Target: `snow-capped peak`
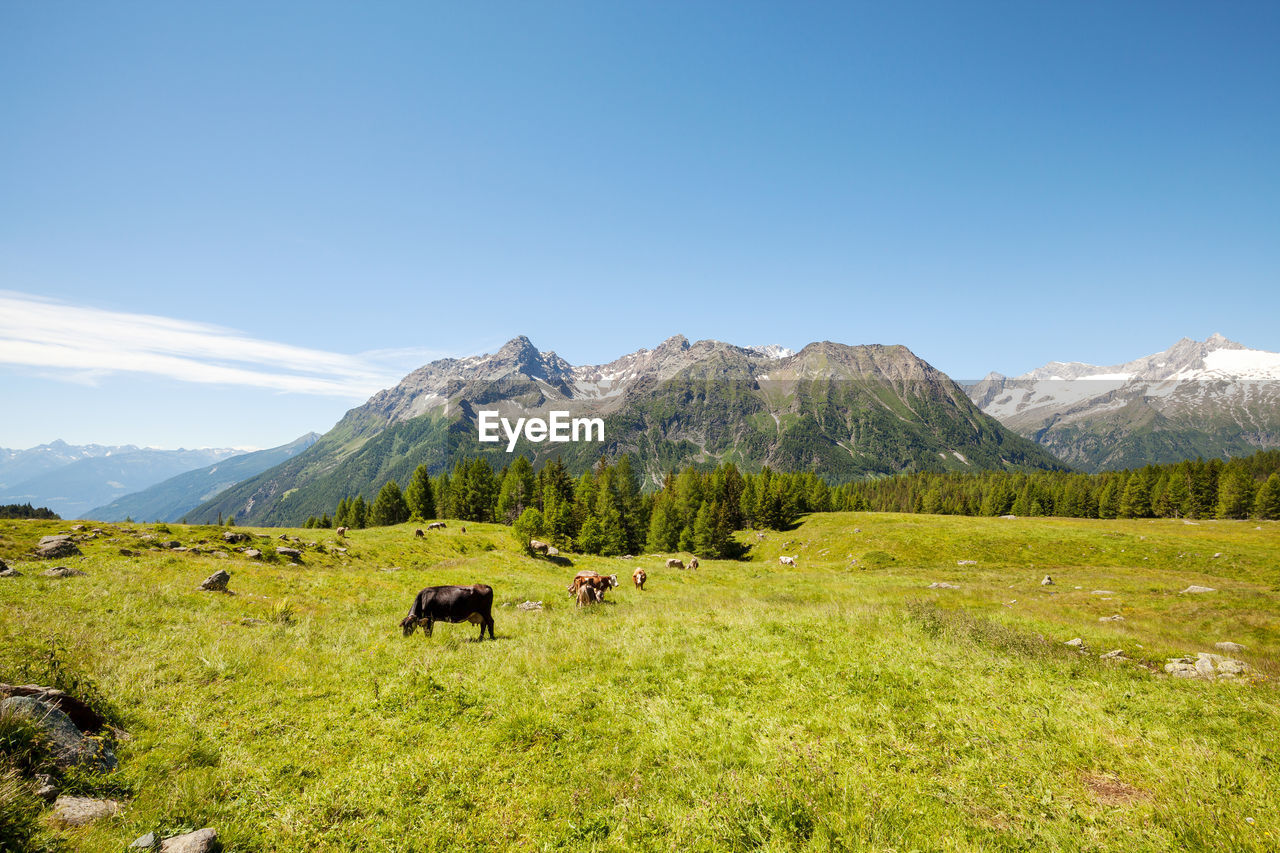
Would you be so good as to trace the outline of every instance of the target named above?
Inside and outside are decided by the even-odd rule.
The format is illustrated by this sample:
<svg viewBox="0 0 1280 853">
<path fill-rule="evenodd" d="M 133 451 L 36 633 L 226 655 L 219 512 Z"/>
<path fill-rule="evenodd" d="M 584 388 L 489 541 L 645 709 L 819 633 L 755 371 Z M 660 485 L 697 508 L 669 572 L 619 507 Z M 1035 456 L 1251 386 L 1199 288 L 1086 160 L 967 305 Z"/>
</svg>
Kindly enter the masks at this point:
<svg viewBox="0 0 1280 853">
<path fill-rule="evenodd" d="M 776 344 L 759 346 L 750 346 L 743 348 L 749 351 L 757 353 L 769 359 L 775 360 L 789 357 L 795 355 L 795 351 L 789 348 Z"/>
</svg>

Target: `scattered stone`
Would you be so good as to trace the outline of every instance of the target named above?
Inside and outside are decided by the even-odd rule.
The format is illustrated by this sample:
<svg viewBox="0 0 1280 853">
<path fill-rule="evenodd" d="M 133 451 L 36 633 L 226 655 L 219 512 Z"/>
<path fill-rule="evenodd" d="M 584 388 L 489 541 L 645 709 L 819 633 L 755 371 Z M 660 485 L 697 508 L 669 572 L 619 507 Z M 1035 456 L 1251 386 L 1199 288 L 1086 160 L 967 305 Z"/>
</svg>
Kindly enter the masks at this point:
<svg viewBox="0 0 1280 853">
<path fill-rule="evenodd" d="M 136 555 L 131 549 L 125 548 L 119 549 L 119 555 L 127 557 L 132 557 Z"/>
<path fill-rule="evenodd" d="M 85 702 L 58 689 L 39 685 L 13 685 L 0 683 L 0 699 L 15 696 L 31 697 L 47 705 L 51 705 L 66 714 L 74 725 L 82 732 L 98 732 L 106 726 L 106 720 Z"/>
<path fill-rule="evenodd" d="M 338 547 L 334 549 L 338 553 L 344 554 L 348 553 L 348 548 L 344 547 Z"/>
<path fill-rule="evenodd" d="M 1000 516 L 1001 519 L 1008 520 L 1012 520 L 1017 518 L 1017 516 L 1009 514 L 1010 515 L 1004 515 Z"/>
<path fill-rule="evenodd" d="M 542 601 L 526 601 L 517 605 L 517 609 L 525 611 L 540 611 L 544 609 Z"/>
<path fill-rule="evenodd" d="M 1085 646 L 1084 641 L 1080 638 L 1077 637 L 1065 642 L 1064 645 L 1070 646 L 1079 649 L 1083 650 Z"/>
<path fill-rule="evenodd" d="M 36 546 L 35 557 L 45 559 L 54 559 L 80 555 L 81 551 L 69 535 L 44 536 Z"/>
<path fill-rule="evenodd" d="M 285 547 L 276 547 L 276 552 L 280 555 L 288 558 L 291 560 L 296 561 L 301 558 L 301 551 L 295 548 Z"/>
<path fill-rule="evenodd" d="M 1192 678 L 1200 678 L 1208 680 L 1225 679 L 1229 680 L 1250 672 L 1250 667 L 1244 662 L 1216 654 L 1200 652 L 1196 658 L 1186 657 L 1170 659 L 1164 667 L 1165 672 L 1175 677 Z"/>
<path fill-rule="evenodd" d="M 268 624 L 266 620 L 250 617 L 246 617 L 241 620 L 241 624 L 247 626 L 263 625 Z"/>
<path fill-rule="evenodd" d="M 153 831 L 141 836 L 131 843 L 127 849 L 132 850 L 157 850 L 160 846 L 160 841 Z"/>
<path fill-rule="evenodd" d="M 261 551 L 253 548 L 249 548 L 243 552 L 244 556 L 252 559 L 256 559 L 261 557 Z"/>
<path fill-rule="evenodd" d="M 1116 649 L 1103 654 L 1099 656 L 1102 659 L 1122 660 L 1127 659 L 1122 649 Z"/>
<path fill-rule="evenodd" d="M 19 577 L 22 575 L 17 570 L 0 563 L 0 577 Z"/>
<path fill-rule="evenodd" d="M 552 557 L 556 557 L 560 556 L 560 551 L 555 546 L 550 546 L 547 550 L 547 556 Z"/>
<path fill-rule="evenodd" d="M 54 705 L 42 701 L 32 696 L 12 696 L 0 702 L 0 710 L 31 719 L 44 731 L 50 743 L 55 764 L 62 768 L 81 763 L 93 764 L 98 769 L 106 771 L 114 770 L 118 765 L 117 759 L 111 750 L 98 742 L 85 737 L 67 714 Z"/>
<path fill-rule="evenodd" d="M 1199 523 L 1188 520 L 1183 519 L 1185 520 L 1183 521 L 1184 525 L 1187 525 L 1198 526 L 1198 524 Z"/>
<path fill-rule="evenodd" d="M 1223 555 L 1219 552 L 1220 553 L 1215 553 L 1213 554 L 1213 558 L 1219 558 Z"/>
<path fill-rule="evenodd" d="M 1198 585 L 1191 585 L 1181 592 L 1186 593 L 1206 593 L 1215 592 L 1216 589 Z"/>
<path fill-rule="evenodd" d="M 59 566 L 48 569 L 41 573 L 42 576 L 60 578 L 86 576 L 86 573 L 80 570 L 71 568 L 64 566 Z"/>
<path fill-rule="evenodd" d="M 71 530 L 77 532 L 82 531 L 86 529 L 85 525 L 81 524 L 78 524 L 71 527 Z"/>
<path fill-rule="evenodd" d="M 1075 590 L 1079 590 L 1082 589 L 1082 586 L 1078 586 L 1078 585 L 1074 587 Z"/>
<path fill-rule="evenodd" d="M 1237 643 L 1228 641 L 1223 641 L 1215 643 L 1215 648 L 1224 651 L 1232 653 L 1239 653 L 1244 651 L 1245 647 Z"/>
<path fill-rule="evenodd" d="M 248 541 L 250 537 L 244 533 L 236 531 L 225 531 L 222 535 L 223 540 L 229 543 L 239 543 Z"/>
<path fill-rule="evenodd" d="M 162 547 L 170 549 L 178 549 L 182 547 L 182 543 L 177 540 L 170 540 L 161 543 Z"/>
<path fill-rule="evenodd" d="M 54 802 L 58 798 L 59 790 L 52 776 L 45 774 L 36 774 L 35 781 L 37 786 L 36 795 L 48 803 Z"/>
<path fill-rule="evenodd" d="M 1112 591 L 1103 589 L 1092 590 L 1091 594 L 1096 595 L 1106 595 L 1110 596 L 1116 594 Z"/>
<path fill-rule="evenodd" d="M 1041 584 L 1043 586 L 1047 586 L 1054 585 L 1054 581 L 1052 580 L 1051 576 L 1047 575 L 1042 579 Z"/>
<path fill-rule="evenodd" d="M 277 538 L 281 541 L 289 541 L 290 537 L 286 534 L 280 534 Z"/>
<path fill-rule="evenodd" d="M 226 570 L 220 569 L 203 581 L 200 585 L 201 590 L 209 591 L 228 592 L 227 586 L 231 576 Z"/>
<path fill-rule="evenodd" d="M 853 533 L 858 534 L 862 532 L 860 528 L 854 528 Z"/>
<path fill-rule="evenodd" d="M 935 582 L 930 584 L 927 588 L 932 589 L 960 589 L 960 587 L 946 582 Z"/>
<path fill-rule="evenodd" d="M 160 846 L 161 853 L 212 853 L 219 849 L 216 830 L 208 827 L 194 832 L 165 839 Z"/>
<path fill-rule="evenodd" d="M 957 560 L 957 566 L 962 566 L 977 565 L 977 560 Z"/>
<path fill-rule="evenodd" d="M 1100 622 L 1113 622 L 1124 621 L 1124 616 L 1117 614 L 1111 616 L 1098 618 Z"/>
<path fill-rule="evenodd" d="M 65 826 L 82 826 L 113 815 L 119 811 L 120 805 L 117 801 L 96 799 L 84 797 L 59 796 L 54 803 L 54 820 Z"/>
</svg>

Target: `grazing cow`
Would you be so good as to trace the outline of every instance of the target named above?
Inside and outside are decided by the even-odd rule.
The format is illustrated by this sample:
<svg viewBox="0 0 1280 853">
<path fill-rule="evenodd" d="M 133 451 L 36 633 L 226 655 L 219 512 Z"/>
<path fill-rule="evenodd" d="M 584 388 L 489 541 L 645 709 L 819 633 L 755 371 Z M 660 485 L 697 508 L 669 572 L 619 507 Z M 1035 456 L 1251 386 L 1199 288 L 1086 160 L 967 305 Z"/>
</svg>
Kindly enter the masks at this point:
<svg viewBox="0 0 1280 853">
<path fill-rule="evenodd" d="M 633 581 L 637 589 L 642 590 L 647 579 L 647 575 L 643 568 L 637 568 L 633 574 Z"/>
<path fill-rule="evenodd" d="M 455 623 L 468 622 L 480 625 L 480 637 L 482 641 L 487 627 L 490 638 L 494 639 L 494 621 L 492 616 L 493 588 L 484 584 L 476 584 L 471 586 L 439 586 L 425 588 L 419 592 L 408 614 L 400 623 L 404 636 L 410 636 L 418 625 L 422 627 L 425 636 L 431 637 L 435 621 Z"/>
<path fill-rule="evenodd" d="M 441 521 L 436 521 L 428 524 L 427 530 L 445 529 L 447 526 L 445 522 Z"/>
<path fill-rule="evenodd" d="M 460 532 L 464 534 L 466 533 L 466 529 L 465 525 L 464 525 L 460 527 Z"/>
<path fill-rule="evenodd" d="M 780 565 L 794 567 L 796 566 L 796 557 L 783 555 L 779 557 Z"/>
<path fill-rule="evenodd" d="M 345 526 L 336 528 L 336 532 L 337 536 L 341 537 L 345 537 L 348 532 L 349 528 Z"/>
<path fill-rule="evenodd" d="M 699 566 L 698 558 L 696 556 L 691 558 L 689 565 L 689 569 L 697 569 Z"/>
<path fill-rule="evenodd" d="M 415 529 L 414 536 L 417 537 L 424 537 L 424 531 L 421 529 Z"/>
<path fill-rule="evenodd" d="M 582 607 L 601 602 L 603 599 L 604 592 L 591 584 L 584 583 L 579 588 L 576 595 L 577 599 L 577 606 Z"/>
<path fill-rule="evenodd" d="M 618 584 L 617 575 L 603 576 L 593 570 L 583 570 L 577 574 L 567 590 L 572 596 L 580 597 L 582 586 L 589 586 L 595 589 L 599 596 L 598 600 L 602 600 L 604 594 L 608 589 L 615 588 Z"/>
<path fill-rule="evenodd" d="M 673 568 L 684 569 L 684 563 L 679 559 L 673 558 L 669 558 L 666 562 L 666 568 Z"/>
<path fill-rule="evenodd" d="M 530 539 L 529 544 L 530 549 L 534 552 L 544 554 L 548 554 L 550 547 L 549 543 L 534 539 Z"/>
</svg>

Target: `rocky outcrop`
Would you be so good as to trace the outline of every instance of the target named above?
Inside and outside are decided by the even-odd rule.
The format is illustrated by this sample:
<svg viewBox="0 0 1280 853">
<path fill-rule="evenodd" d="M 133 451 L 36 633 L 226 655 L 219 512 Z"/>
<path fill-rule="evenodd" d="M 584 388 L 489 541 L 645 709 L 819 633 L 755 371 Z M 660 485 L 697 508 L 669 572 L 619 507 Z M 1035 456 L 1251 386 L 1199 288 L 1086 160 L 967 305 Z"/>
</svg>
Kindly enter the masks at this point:
<svg viewBox="0 0 1280 853">
<path fill-rule="evenodd" d="M 35 557 L 43 559 L 56 559 L 82 555 L 81 551 L 69 534 L 62 534 L 42 537 L 35 550 Z"/>
<path fill-rule="evenodd" d="M 1200 652 L 1195 658 L 1185 657 L 1171 659 L 1164 665 L 1164 671 L 1174 677 L 1187 678 L 1199 678 L 1207 680 L 1234 679 L 1248 674 L 1251 670 L 1247 663 L 1217 654 Z"/>
<path fill-rule="evenodd" d="M 168 838 L 161 842 L 160 849 L 161 853 L 213 853 L 221 849 L 217 839 L 217 831 L 212 828 L 205 828 L 193 832 Z"/>
<path fill-rule="evenodd" d="M 228 592 L 227 586 L 231 577 L 227 571 L 220 569 L 204 580 L 200 585 L 200 589 L 207 591 Z"/>
<path fill-rule="evenodd" d="M 62 826 L 81 826 L 116 814 L 120 809 L 120 802 L 113 800 L 68 796 L 59 796 L 54 804 L 53 819 Z"/>
<path fill-rule="evenodd" d="M 85 765 L 97 770 L 108 771 L 116 769 L 118 762 L 112 750 L 98 740 L 86 737 L 72 721 L 70 717 L 53 704 L 48 704 L 32 696 L 11 696 L 0 702 L 0 711 L 28 718 L 40 727 L 49 741 L 54 762 L 61 767 Z"/>
</svg>

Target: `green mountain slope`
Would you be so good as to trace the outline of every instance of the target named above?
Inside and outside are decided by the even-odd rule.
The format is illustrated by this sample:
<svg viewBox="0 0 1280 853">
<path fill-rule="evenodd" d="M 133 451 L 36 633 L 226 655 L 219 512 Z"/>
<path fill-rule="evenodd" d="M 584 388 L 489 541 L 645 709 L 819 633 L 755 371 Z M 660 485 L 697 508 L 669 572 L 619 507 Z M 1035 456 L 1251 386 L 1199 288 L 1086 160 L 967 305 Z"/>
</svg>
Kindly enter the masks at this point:
<svg viewBox="0 0 1280 853">
<path fill-rule="evenodd" d="M 515 450 L 533 458 L 536 467 L 555 455 L 575 474 L 586 470 L 602 456 L 630 455 L 647 484 L 656 484 L 667 470 L 687 464 L 711 465 L 730 460 L 744 469 L 812 470 L 833 482 L 918 470 L 1026 469 L 1063 467 L 1049 452 L 984 415 L 955 383 L 901 346 L 847 346 L 823 341 L 782 359 L 715 341 L 690 342 L 675 337 L 653 351 L 643 350 L 604 366 L 574 367 L 518 337 L 493 356 L 434 362 L 352 411 L 306 452 L 237 486 L 190 512 L 192 521 L 231 516 L 244 523 L 271 525 L 299 524 L 309 516 L 331 511 L 342 497 L 359 493 L 371 498 L 388 478 L 404 484 L 419 463 L 436 472 L 465 457 L 485 455 L 499 468 L 511 460 L 505 440 L 495 445 L 477 441 L 477 412 L 494 408 L 510 419 L 560 410 L 604 420 L 605 442 L 533 443 L 521 438 Z"/>
</svg>

